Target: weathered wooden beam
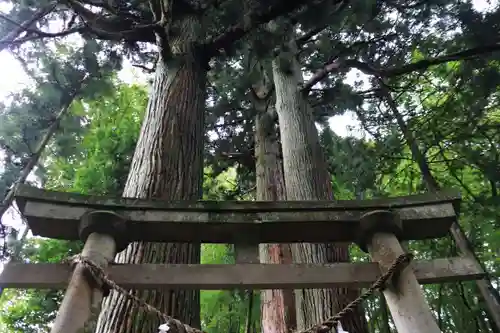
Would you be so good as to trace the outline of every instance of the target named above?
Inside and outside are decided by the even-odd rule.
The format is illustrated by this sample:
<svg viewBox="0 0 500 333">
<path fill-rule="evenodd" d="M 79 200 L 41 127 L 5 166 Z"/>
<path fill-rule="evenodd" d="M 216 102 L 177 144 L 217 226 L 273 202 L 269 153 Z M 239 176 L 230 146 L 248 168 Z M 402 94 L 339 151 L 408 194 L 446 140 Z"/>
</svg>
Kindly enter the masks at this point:
<svg viewBox="0 0 500 333">
<path fill-rule="evenodd" d="M 403 239 L 414 240 L 443 237 L 447 234 L 451 224 L 456 220 L 455 206 L 459 200 L 459 196 L 447 194 L 437 195 L 416 195 L 414 200 L 410 197 L 361 201 L 303 202 L 201 202 L 189 203 L 183 202 L 171 203 L 154 200 L 150 201 L 123 199 L 110 199 L 47 191 L 24 186 L 17 189 L 16 199 L 34 235 L 59 239 L 78 240 L 78 227 L 81 216 L 91 209 L 110 209 L 126 218 L 131 241 L 226 243 L 237 243 L 242 241 L 241 235 L 245 236 L 245 241 L 249 243 L 337 242 L 354 242 L 357 238 L 359 218 L 368 211 L 384 207 L 398 213 L 403 222 Z"/>
<path fill-rule="evenodd" d="M 368 210 L 407 207 L 411 206 L 432 205 L 443 203 L 459 203 L 461 199 L 459 192 L 452 190 L 445 190 L 438 192 L 388 198 L 379 198 L 367 200 L 343 200 L 321 201 L 193 201 L 167 201 L 159 199 L 137 199 L 102 196 L 93 196 L 74 193 L 44 190 L 24 184 L 17 184 L 15 194 L 16 200 L 21 204 L 26 201 L 39 201 L 64 204 L 65 205 L 81 205 L 95 208 L 112 210 L 119 208 L 133 210 L 162 210 L 185 211 L 240 211 L 245 212 L 315 210 Z"/>
<path fill-rule="evenodd" d="M 313 211 L 248 213 L 244 212 L 203 212 L 148 210 L 115 210 L 127 220 L 127 230 L 131 241 L 170 242 L 233 243 L 240 242 L 243 234 L 249 243 L 337 242 L 354 242 L 357 238 L 358 219 L 364 213 L 360 211 Z M 34 235 L 59 239 L 74 240 L 78 239 L 78 227 L 80 217 L 87 212 L 88 208 L 81 206 L 74 206 L 28 201 L 23 212 Z M 457 219 L 451 203 L 444 203 L 433 206 L 415 207 L 406 207 L 395 209 L 403 221 L 403 239 L 413 240 L 443 237 L 447 234 L 451 225 Z"/>
<path fill-rule="evenodd" d="M 233 289 L 292 289 L 325 288 L 337 286 L 352 287 L 370 286 L 381 274 L 377 263 L 339 263 L 325 265 L 303 264 L 247 264 L 225 265 L 164 265 L 142 264 L 138 265 L 126 264 L 109 266 L 108 271 L 110 278 L 120 285 L 127 289 L 195 289 L 210 290 Z M 65 264 L 31 264 L 9 263 L 5 267 L 3 272 L 0 276 L 0 288 L 14 288 L 61 289 L 67 286 L 71 272 L 70 266 Z M 411 265 L 419 282 L 425 284 L 481 279 L 484 274 L 471 259 L 463 257 L 445 259 L 436 259 L 431 261 L 413 262 Z"/>
</svg>

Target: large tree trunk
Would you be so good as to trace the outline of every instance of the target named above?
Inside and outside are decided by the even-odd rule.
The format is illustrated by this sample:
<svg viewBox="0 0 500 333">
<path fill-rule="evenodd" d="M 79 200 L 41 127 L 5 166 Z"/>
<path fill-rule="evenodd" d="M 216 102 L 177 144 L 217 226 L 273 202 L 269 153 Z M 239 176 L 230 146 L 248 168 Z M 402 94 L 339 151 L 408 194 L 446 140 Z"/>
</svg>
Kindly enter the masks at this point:
<svg viewBox="0 0 500 333">
<path fill-rule="evenodd" d="M 436 192 L 442 189 L 437 179 L 433 175 L 426 156 L 420 149 L 418 141 L 414 134 L 407 125 L 402 115 L 399 111 L 396 103 L 392 97 L 390 92 L 383 82 L 379 82 L 384 96 L 395 119 L 410 149 L 413 159 L 417 164 L 422 174 L 423 181 L 426 187 L 429 192 Z M 497 290 L 493 287 L 490 278 L 486 277 L 475 281 L 478 289 L 484 301 L 487 314 L 488 314 L 490 326 L 494 332 L 500 332 L 500 297 Z M 461 226 L 456 222 L 450 227 L 450 232 L 459 250 L 466 256 L 475 260 L 477 265 L 481 267 L 481 263 Z"/>
<path fill-rule="evenodd" d="M 202 190 L 204 112 L 206 77 L 206 67 L 203 56 L 189 47 L 189 43 L 195 39 L 193 20 L 185 19 L 178 41 L 171 41 L 173 58 L 166 59 L 161 56 L 157 67 L 147 110 L 123 195 L 127 197 L 146 198 L 162 198 L 166 200 L 195 200 L 200 198 Z M 101 333 L 121 333 L 156 332 L 161 322 L 156 316 L 145 312 L 116 292 L 112 293 L 105 299 L 96 332 Z M 200 263 L 200 244 L 183 244 L 135 242 L 117 256 L 117 262 L 126 263 Z M 182 291 L 152 290 L 134 293 L 160 310 L 192 326 L 199 327 L 199 291 Z"/>
<path fill-rule="evenodd" d="M 279 142 L 277 136 L 277 130 L 275 122 L 274 107 L 267 110 L 267 102 L 262 99 L 256 99 L 253 104 L 257 112 L 255 127 L 255 143 L 257 200 L 266 201 L 285 200 L 285 189 Z M 262 333 L 289 333 L 296 328 L 295 304 L 293 290 L 263 290 L 261 294 L 261 313 Z M 290 244 L 260 244 L 260 263 L 277 264 L 288 264 L 292 263 Z"/>
<path fill-rule="evenodd" d="M 288 48 L 288 52 L 282 52 L 273 62 L 273 72 L 276 95 L 276 110 L 278 114 L 283 154 L 286 194 L 288 200 L 332 200 L 333 196 L 331 183 L 326 163 L 320 144 L 311 109 L 300 92 L 300 86 L 303 80 L 299 64 L 295 57 L 296 46 L 292 44 Z M 297 321 L 298 329 L 304 329 L 318 323 L 339 311 L 351 301 L 358 296 L 358 291 L 340 288 L 329 290 L 297 290 L 295 295 L 297 307 Z M 294 262 L 317 263 L 322 264 L 328 262 L 349 262 L 348 244 L 316 244 L 304 243 L 291 246 Z M 341 321 L 344 328 L 350 332 L 367 332 L 367 325 L 362 308 L 353 313 L 348 315 Z"/>
</svg>

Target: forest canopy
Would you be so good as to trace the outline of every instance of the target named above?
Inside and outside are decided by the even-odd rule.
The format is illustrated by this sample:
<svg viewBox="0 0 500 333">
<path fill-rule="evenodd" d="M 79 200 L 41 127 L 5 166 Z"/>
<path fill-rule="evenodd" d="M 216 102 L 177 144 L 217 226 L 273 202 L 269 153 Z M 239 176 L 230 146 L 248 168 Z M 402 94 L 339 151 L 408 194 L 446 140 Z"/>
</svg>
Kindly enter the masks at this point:
<svg viewBox="0 0 500 333">
<path fill-rule="evenodd" d="M 97 195 L 127 196 L 171 200 L 277 200 L 299 198 L 308 171 L 319 174 L 311 199 L 364 199 L 399 196 L 449 188 L 458 189 L 462 196 L 459 224 L 445 239 L 409 242 L 408 247 L 418 260 L 455 256 L 472 250 L 489 275 L 486 280 L 421 286 L 442 332 L 500 332 L 500 320 L 490 311 L 499 305 L 500 261 L 500 144 L 500 64 L 500 5 L 498 1 L 442 0 L 261 1 L 175 0 L 127 1 L 70 0 L 16 1 L 6 0 L 0 2 L 0 52 L 14 56 L 32 83 L 0 103 L 0 189 L 2 220 L 0 231 L 3 240 L 2 261 L 59 262 L 82 251 L 82 243 L 31 237 L 8 193 L 15 183 L 26 182 L 47 189 Z M 137 294 L 184 321 L 208 332 L 271 333 L 265 299 L 276 296 L 256 292 L 216 291 L 160 293 L 156 292 Z M 0 297 L 0 332 L 48 332 L 62 298 L 62 291 L 5 289 Z M 180 263 L 234 263 L 234 249 L 228 245 L 134 244 L 117 256 L 117 262 Z M 104 303 L 96 333 L 156 331 L 160 320 L 133 308 L 113 293 Z M 383 296 L 371 297 L 345 326 L 349 332 L 395 332 Z M 292 173 L 291 147 L 300 143 L 291 124 L 304 124 L 310 155 L 309 168 Z M 298 326 L 340 308 L 351 296 L 339 301 L 342 290 L 332 291 L 332 304 L 297 307 Z M 371 260 L 357 246 L 343 247 L 323 248 L 325 262 Z M 148 82 L 124 83 L 118 75 L 132 66 L 143 73 Z M 352 116 L 355 130 L 339 136 L 338 120 Z M 272 182 L 271 172 L 282 181 Z M 317 299 L 311 292 L 304 299 Z M 8 221 L 12 213 L 18 222 Z"/>
</svg>

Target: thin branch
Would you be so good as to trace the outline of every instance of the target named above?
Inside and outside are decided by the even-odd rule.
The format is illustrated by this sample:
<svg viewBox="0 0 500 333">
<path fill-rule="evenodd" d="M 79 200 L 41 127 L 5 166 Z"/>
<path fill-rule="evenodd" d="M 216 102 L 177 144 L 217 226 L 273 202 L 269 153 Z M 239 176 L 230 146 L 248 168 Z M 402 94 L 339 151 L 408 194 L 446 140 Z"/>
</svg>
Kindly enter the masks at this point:
<svg viewBox="0 0 500 333">
<path fill-rule="evenodd" d="M 312 38 L 321 32 L 329 26 L 329 24 L 325 24 L 325 25 L 320 26 L 307 32 L 296 39 L 296 44 L 299 46 L 301 46 L 309 42 L 311 38 Z"/>
<path fill-rule="evenodd" d="M 18 54 L 14 54 L 14 56 L 19 62 L 25 73 L 33 80 L 38 84 L 40 85 L 43 83 L 43 79 L 34 74 L 34 70 L 30 69 L 28 64 L 24 57 L 23 57 Z"/>
<path fill-rule="evenodd" d="M 349 3 L 349 1 L 345 0 L 340 2 L 340 4 L 332 13 L 328 15 L 328 19 L 326 23 L 315 28 L 307 32 L 301 36 L 296 39 L 295 41 L 298 46 L 301 46 L 308 42 L 313 37 L 318 34 L 331 25 L 331 16 L 333 16 L 341 12 L 345 9 L 346 9 Z"/>
<path fill-rule="evenodd" d="M 308 3 L 304 0 L 289 0 L 287 1 L 278 1 L 277 4 L 268 6 L 264 9 L 260 8 L 255 9 L 246 15 L 246 19 L 239 23 L 227 29 L 226 32 L 205 43 L 204 46 L 208 52 L 208 56 L 212 56 L 218 53 L 220 50 L 229 48 L 234 42 L 240 39 L 256 27 L 260 25 L 268 22 L 279 16 L 287 14 L 298 9 Z M 335 3 L 339 3 L 342 0 L 335 0 Z"/>
<path fill-rule="evenodd" d="M 155 21 L 160 21 L 161 17 L 161 5 L 158 0 L 148 0 L 148 4 L 151 12 Z"/>
<path fill-rule="evenodd" d="M 0 148 L 9 153 L 9 154 L 16 155 L 16 151 L 8 145 L 5 141 L 6 140 L 0 139 Z"/>
<path fill-rule="evenodd" d="M 68 112 L 74 99 L 81 90 L 86 81 L 87 81 L 90 76 L 86 75 L 81 82 L 79 88 L 73 90 L 66 96 L 61 109 L 48 129 L 35 151 L 31 156 L 28 162 L 24 167 L 19 177 L 15 182 L 3 200 L 0 207 L 0 221 L 5 212 L 8 210 L 13 201 L 15 192 L 15 185 L 18 184 L 24 183 L 31 172 L 38 162 L 44 150 L 58 128 L 61 121 Z"/>
<path fill-rule="evenodd" d="M 402 67 L 383 70 L 381 72 L 381 76 L 390 77 L 397 76 L 420 70 L 424 70 L 431 66 L 453 61 L 466 60 L 476 58 L 483 55 L 500 51 L 500 44 L 498 43 L 488 45 L 476 47 L 453 53 L 447 54 L 442 56 L 426 59 L 412 63 Z"/>
<path fill-rule="evenodd" d="M 113 1 L 104 1 L 84 0 L 80 0 L 82 3 L 96 7 L 102 8 L 103 9 L 114 15 L 118 15 L 118 11 L 112 6 Z"/>
<path fill-rule="evenodd" d="M 55 3 L 45 7 L 41 8 L 34 13 L 32 17 L 20 24 L 16 22 L 17 28 L 13 29 L 7 36 L 0 41 L 0 52 L 2 51 L 10 45 L 9 41 L 15 40 L 19 35 L 28 29 L 30 29 L 36 22 L 44 17 L 53 11 L 57 5 Z"/>
<path fill-rule="evenodd" d="M 139 68 L 146 72 L 150 74 L 154 72 L 155 72 L 155 67 L 157 66 L 154 66 L 151 68 L 148 67 L 143 65 L 137 64 L 132 64 L 133 67 Z"/>
<path fill-rule="evenodd" d="M 0 18 L 5 21 L 6 21 L 10 24 L 15 26 L 18 28 L 23 29 L 22 33 L 23 32 L 39 33 L 38 32 L 40 31 L 38 29 L 34 29 L 30 27 L 25 27 L 24 28 L 23 23 L 20 23 L 12 19 L 8 16 L 2 13 L 0 13 Z"/>
<path fill-rule="evenodd" d="M 13 40 L 6 40 L 0 41 L 0 50 L 10 46 L 16 45 L 20 45 L 26 42 L 30 41 L 39 40 L 45 38 L 52 38 L 63 37 L 75 33 L 80 33 L 85 32 L 86 28 L 81 26 L 80 27 L 76 27 L 63 31 L 56 33 L 48 33 L 40 31 L 37 31 L 35 34 Z"/>
<path fill-rule="evenodd" d="M 123 40 L 149 42 L 154 43 L 156 40 L 154 32 L 157 29 L 162 27 L 158 22 L 153 22 L 146 24 L 138 24 L 133 20 L 129 18 L 123 18 L 116 15 L 107 17 L 94 13 L 83 6 L 79 1 L 73 0 L 66 0 L 68 6 L 77 13 L 85 23 L 90 32 L 96 35 L 97 37 L 108 40 Z"/>
<path fill-rule="evenodd" d="M 317 71 L 304 85 L 302 89 L 303 92 L 307 92 L 317 83 L 326 77 L 330 73 L 344 69 L 355 68 L 369 75 L 374 75 L 380 77 L 393 77 L 402 75 L 417 71 L 425 70 L 432 66 L 452 61 L 466 60 L 476 58 L 485 54 L 500 51 L 500 44 L 496 43 L 488 45 L 476 47 L 457 52 L 452 53 L 437 57 L 425 59 L 399 67 L 384 69 L 377 69 L 367 63 L 352 59 L 344 60 L 336 59 Z"/>
</svg>

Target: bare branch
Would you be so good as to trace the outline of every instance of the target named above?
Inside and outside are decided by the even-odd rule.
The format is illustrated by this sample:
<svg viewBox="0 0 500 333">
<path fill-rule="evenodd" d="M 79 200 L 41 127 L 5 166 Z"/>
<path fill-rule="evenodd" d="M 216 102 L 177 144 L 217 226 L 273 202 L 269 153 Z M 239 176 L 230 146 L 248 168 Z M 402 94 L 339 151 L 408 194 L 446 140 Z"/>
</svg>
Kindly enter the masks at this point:
<svg viewBox="0 0 500 333">
<path fill-rule="evenodd" d="M 278 1 L 276 4 L 268 6 L 264 9 L 260 7 L 251 11 L 252 12 L 246 14 L 246 18 L 239 23 L 231 27 L 223 34 L 205 43 L 205 46 L 209 52 L 209 57 L 217 54 L 220 50 L 229 48 L 233 43 L 241 38 L 258 26 L 274 19 L 279 16 L 287 14 L 298 9 L 308 3 L 304 0 L 289 0 L 287 1 Z M 340 0 L 335 0 L 336 4 Z M 245 25 L 245 22 L 249 24 Z"/>
<path fill-rule="evenodd" d="M 137 64 L 132 64 L 133 67 L 139 68 L 146 72 L 150 74 L 154 72 L 156 66 L 154 66 L 151 68 L 148 67 L 143 65 Z"/>
<path fill-rule="evenodd" d="M 4 150 L 13 155 L 17 154 L 16 153 L 16 151 L 7 144 L 4 140 L 0 138 L 0 148 Z"/>
<path fill-rule="evenodd" d="M 159 26 L 156 24 L 137 24 L 133 19 L 116 16 L 107 17 L 94 13 L 86 8 L 76 0 L 66 0 L 67 4 L 83 21 L 85 25 L 80 25 L 75 27 L 71 27 L 63 31 L 52 33 L 41 31 L 32 27 L 37 21 L 52 11 L 56 6 L 55 4 L 42 10 L 37 11 L 33 17 L 23 23 L 19 23 L 4 15 L 0 15 L 1 18 L 16 26 L 16 29 L 0 42 L 0 51 L 11 45 L 18 45 L 30 41 L 45 38 L 63 37 L 75 33 L 82 33 L 87 32 L 92 34 L 99 38 L 109 40 L 123 40 L 134 41 L 155 42 L 154 30 Z M 27 35 L 21 38 L 16 38 L 25 31 Z M 99 5 L 99 1 L 91 1 L 91 5 Z M 110 6 L 101 4 L 101 7 L 106 8 Z M 74 20 L 69 21 L 73 24 Z"/>
<path fill-rule="evenodd" d="M 86 75 L 80 83 L 80 86 L 69 93 L 63 101 L 61 109 L 52 123 L 33 154 L 26 165 L 24 167 L 19 178 L 15 181 L 13 185 L 24 183 L 31 172 L 38 162 L 48 143 L 58 128 L 61 121 L 66 114 L 67 114 L 74 99 L 81 90 L 90 76 Z M 10 190 L 0 205 L 0 219 L 10 206 L 14 198 L 15 186 L 12 186 Z"/>
<path fill-rule="evenodd" d="M 153 15 L 153 19 L 156 21 L 160 21 L 161 17 L 161 5 L 158 0 L 150 0 L 148 1 L 149 7 Z"/>
<path fill-rule="evenodd" d="M 500 46 L 499 42 L 494 44 L 486 45 L 467 49 L 465 50 L 436 57 L 421 60 L 398 68 L 384 69 L 380 71 L 381 76 L 390 77 L 397 76 L 420 70 L 424 70 L 432 66 L 448 62 L 473 59 L 486 54 L 500 51 Z"/>
<path fill-rule="evenodd" d="M 30 29 L 33 32 L 27 36 L 22 38 L 18 38 L 14 40 L 10 40 L 0 41 L 0 50 L 10 45 L 20 45 L 26 42 L 46 38 L 50 38 L 63 37 L 71 34 L 80 32 L 81 33 L 87 29 L 85 27 L 79 26 L 59 32 L 55 33 L 49 33 L 41 31 Z"/>
<path fill-rule="evenodd" d="M 116 16 L 119 16 L 123 18 L 127 18 L 132 20 L 138 23 L 142 23 L 142 20 L 140 16 L 131 13 L 124 10 L 118 6 L 116 1 L 112 1 L 84 0 L 79 0 L 79 2 L 99 8 L 100 8 L 109 13 Z"/>
<path fill-rule="evenodd" d="M 30 69 L 28 64 L 24 57 L 23 57 L 18 54 L 13 54 L 17 61 L 18 60 L 21 65 L 21 66 L 27 75 L 38 84 L 41 85 L 43 80 L 44 79 L 42 79 L 36 75 L 32 69 Z"/>
<path fill-rule="evenodd" d="M 20 24 L 16 23 L 17 28 L 13 29 L 7 36 L 0 41 L 0 52 L 7 48 L 10 44 L 9 42 L 16 39 L 19 35 L 32 27 L 36 22 L 44 17 L 54 10 L 57 4 L 52 4 L 49 6 L 41 8 L 34 13 L 32 17 Z"/>
<path fill-rule="evenodd" d="M 336 59 L 319 70 L 304 84 L 302 91 L 306 93 L 317 83 L 326 77 L 330 73 L 344 69 L 355 68 L 369 75 L 373 75 L 381 77 L 395 77 L 417 71 L 425 70 L 432 66 L 452 61 L 468 60 L 479 57 L 486 54 L 500 51 L 500 44 L 496 43 L 489 45 L 476 47 L 457 52 L 452 53 L 437 57 L 425 59 L 399 67 L 396 67 L 384 69 L 378 69 L 373 67 L 367 63 L 352 59 L 344 60 Z"/>
<path fill-rule="evenodd" d="M 155 37 L 154 30 L 161 27 L 158 23 L 142 24 L 137 24 L 133 19 L 121 17 L 117 15 L 109 16 L 104 16 L 94 13 L 83 6 L 79 1 L 73 0 L 66 0 L 68 6 L 75 11 L 85 23 L 90 32 L 97 36 L 99 38 L 109 40 L 126 40 L 130 41 L 155 42 Z"/>
</svg>

